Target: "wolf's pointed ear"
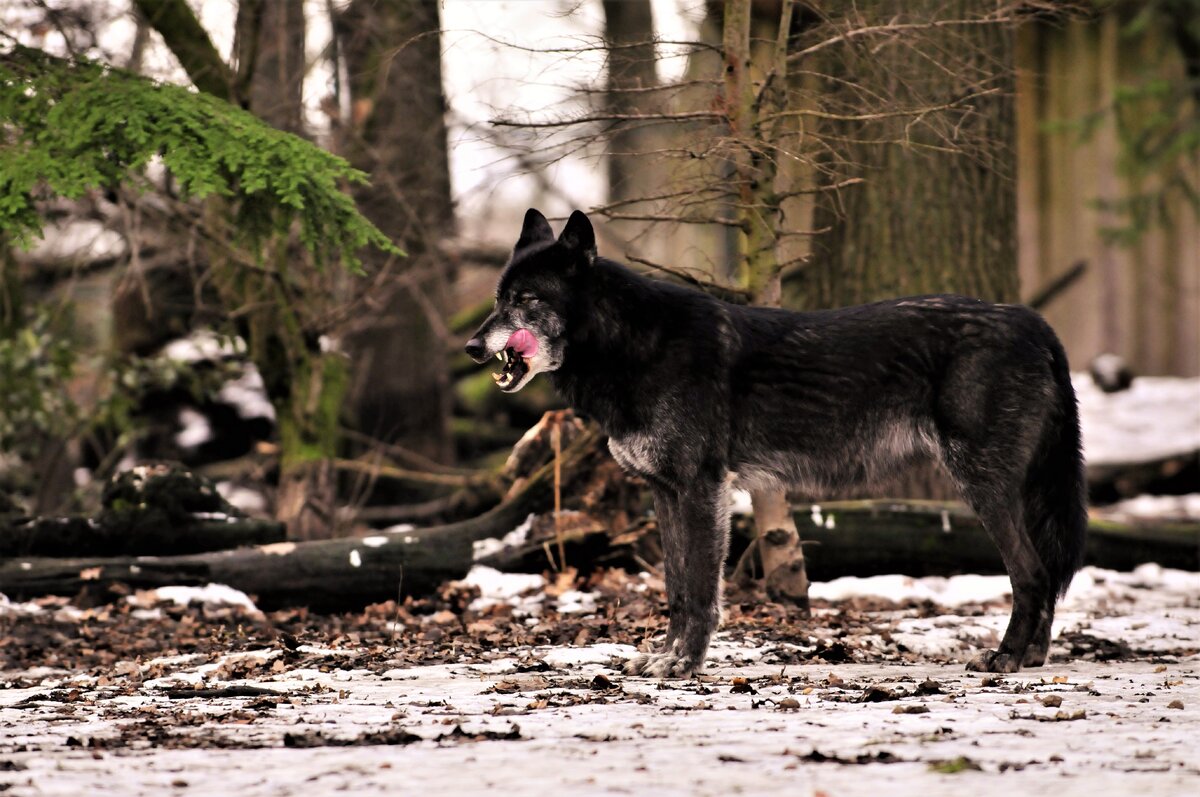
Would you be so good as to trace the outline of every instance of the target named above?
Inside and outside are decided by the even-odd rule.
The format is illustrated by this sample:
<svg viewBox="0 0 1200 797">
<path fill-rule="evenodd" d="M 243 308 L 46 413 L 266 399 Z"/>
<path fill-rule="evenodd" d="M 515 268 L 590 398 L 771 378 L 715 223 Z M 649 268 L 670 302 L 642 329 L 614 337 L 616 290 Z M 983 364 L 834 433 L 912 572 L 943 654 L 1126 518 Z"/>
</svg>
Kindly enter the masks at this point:
<svg viewBox="0 0 1200 797">
<path fill-rule="evenodd" d="M 590 221 L 585 214 L 578 210 L 574 210 L 571 215 L 558 240 L 560 244 L 569 250 L 575 251 L 581 254 L 589 265 L 594 261 L 597 253 L 594 231 Z"/>
<path fill-rule="evenodd" d="M 522 249 L 534 243 L 554 240 L 552 228 L 544 215 L 534 208 L 529 208 L 526 212 L 520 236 L 514 248 L 514 252 Z"/>
</svg>

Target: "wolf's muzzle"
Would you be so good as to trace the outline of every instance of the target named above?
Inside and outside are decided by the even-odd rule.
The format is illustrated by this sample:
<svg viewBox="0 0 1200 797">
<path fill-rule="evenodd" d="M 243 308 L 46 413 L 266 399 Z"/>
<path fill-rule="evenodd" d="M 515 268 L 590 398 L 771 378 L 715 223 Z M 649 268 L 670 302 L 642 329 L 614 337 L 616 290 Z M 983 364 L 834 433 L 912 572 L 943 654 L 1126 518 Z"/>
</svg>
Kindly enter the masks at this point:
<svg viewBox="0 0 1200 797">
<path fill-rule="evenodd" d="M 477 363 L 482 363 L 486 361 L 488 357 L 484 343 L 480 338 L 476 337 L 468 341 L 465 347 L 465 351 L 468 356 Z"/>
</svg>

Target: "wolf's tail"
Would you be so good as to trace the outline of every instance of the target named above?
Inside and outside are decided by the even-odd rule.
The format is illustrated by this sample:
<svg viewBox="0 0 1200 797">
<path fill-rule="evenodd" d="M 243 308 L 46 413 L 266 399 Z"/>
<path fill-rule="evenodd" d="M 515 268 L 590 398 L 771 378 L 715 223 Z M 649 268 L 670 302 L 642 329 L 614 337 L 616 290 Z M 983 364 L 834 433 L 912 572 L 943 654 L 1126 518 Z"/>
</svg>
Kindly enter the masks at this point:
<svg viewBox="0 0 1200 797">
<path fill-rule="evenodd" d="M 1065 353 L 1056 338 L 1051 341 L 1053 379 L 1055 384 L 1055 406 L 1044 429 L 1033 460 L 1026 475 L 1025 492 L 1025 524 L 1049 577 L 1055 596 L 1062 598 L 1083 561 L 1087 526 L 1087 492 L 1077 404 Z"/>
</svg>

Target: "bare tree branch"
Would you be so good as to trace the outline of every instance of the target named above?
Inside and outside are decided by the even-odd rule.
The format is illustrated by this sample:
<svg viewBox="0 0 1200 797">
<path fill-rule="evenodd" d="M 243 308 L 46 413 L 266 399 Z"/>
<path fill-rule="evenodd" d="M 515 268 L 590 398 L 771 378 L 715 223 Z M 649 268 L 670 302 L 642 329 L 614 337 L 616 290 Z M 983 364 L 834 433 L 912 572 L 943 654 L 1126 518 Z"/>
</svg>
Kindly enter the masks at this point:
<svg viewBox="0 0 1200 797">
<path fill-rule="evenodd" d="M 879 36 L 895 36 L 901 33 L 942 28 L 981 25 L 991 25 L 1017 22 L 1018 18 L 1012 15 L 999 14 L 973 19 L 937 20 L 921 23 L 900 23 L 854 28 L 793 53 L 788 56 L 789 63 L 795 63 L 815 53 L 835 45 L 866 37 Z"/>
<path fill-rule="evenodd" d="M 153 28 L 160 33 L 169 49 L 175 55 L 193 83 L 199 90 L 233 102 L 237 100 L 233 93 L 233 75 L 218 53 L 209 36 L 185 0 L 134 0 L 134 4 Z"/>
<path fill-rule="evenodd" d="M 681 223 L 682 224 L 718 224 L 738 228 L 742 228 L 742 222 L 734 219 L 706 216 L 690 216 L 675 214 L 656 214 L 648 213 L 644 214 L 630 213 L 605 213 L 606 217 L 616 220 Z"/>
<path fill-rule="evenodd" d="M 722 298 L 743 304 L 749 302 L 749 296 L 748 292 L 736 286 L 713 280 L 706 273 L 659 264 L 641 257 L 626 253 L 625 257 L 630 261 L 657 271 L 674 276 L 692 285 Z"/>
<path fill-rule="evenodd" d="M 970 110 L 964 103 L 974 99 L 999 93 L 1000 88 L 993 88 L 969 94 L 965 96 L 942 104 L 860 114 L 838 114 L 815 109 L 800 108 L 783 111 L 764 117 L 764 121 L 778 118 L 797 117 L 810 117 L 835 121 L 864 122 L 912 116 L 923 116 L 941 111 L 961 109 Z"/>
<path fill-rule="evenodd" d="M 600 122 L 624 122 L 631 121 L 661 124 L 692 120 L 720 120 L 724 118 L 723 114 L 713 111 L 683 111 L 685 112 L 643 113 L 601 113 L 556 120 L 522 122 L 508 119 L 497 119 L 489 121 L 491 125 L 501 127 L 532 128 L 563 128 L 577 125 Z"/>
</svg>

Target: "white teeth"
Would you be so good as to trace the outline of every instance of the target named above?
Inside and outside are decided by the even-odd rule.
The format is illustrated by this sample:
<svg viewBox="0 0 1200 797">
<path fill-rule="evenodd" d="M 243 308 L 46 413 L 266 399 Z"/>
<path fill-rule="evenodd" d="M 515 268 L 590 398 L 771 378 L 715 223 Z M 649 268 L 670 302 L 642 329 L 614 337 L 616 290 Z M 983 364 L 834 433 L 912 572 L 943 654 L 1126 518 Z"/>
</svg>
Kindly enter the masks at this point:
<svg viewBox="0 0 1200 797">
<path fill-rule="evenodd" d="M 495 355 L 498 360 L 503 361 L 503 356 L 502 354 L 499 350 Z"/>
</svg>

